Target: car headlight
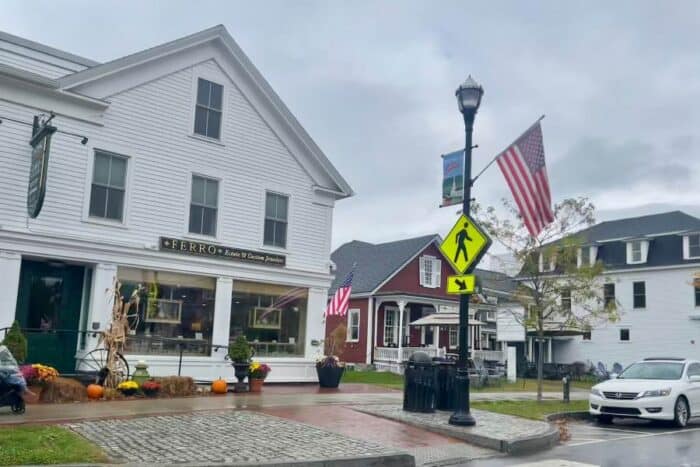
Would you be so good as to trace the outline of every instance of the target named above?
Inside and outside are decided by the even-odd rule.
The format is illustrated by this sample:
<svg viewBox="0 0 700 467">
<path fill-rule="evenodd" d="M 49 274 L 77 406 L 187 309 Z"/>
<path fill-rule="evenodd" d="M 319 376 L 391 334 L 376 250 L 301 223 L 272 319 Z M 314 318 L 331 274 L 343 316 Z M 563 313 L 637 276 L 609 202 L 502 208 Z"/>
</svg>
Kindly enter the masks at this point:
<svg viewBox="0 0 700 467">
<path fill-rule="evenodd" d="M 641 397 L 639 398 L 648 397 L 664 397 L 670 395 L 671 391 L 671 388 L 664 388 L 666 389 L 650 390 L 646 391 L 638 397 Z"/>
<path fill-rule="evenodd" d="M 590 391 L 591 395 L 594 395 L 598 397 L 603 398 L 602 392 L 600 390 L 593 388 Z"/>
</svg>

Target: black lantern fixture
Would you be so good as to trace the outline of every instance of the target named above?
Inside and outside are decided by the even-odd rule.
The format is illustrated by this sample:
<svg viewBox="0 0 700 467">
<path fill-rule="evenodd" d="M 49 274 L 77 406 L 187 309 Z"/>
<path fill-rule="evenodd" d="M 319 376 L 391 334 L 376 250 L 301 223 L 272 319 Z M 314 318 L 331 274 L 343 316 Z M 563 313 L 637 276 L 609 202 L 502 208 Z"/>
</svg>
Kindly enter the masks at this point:
<svg viewBox="0 0 700 467">
<path fill-rule="evenodd" d="M 455 93 L 457 98 L 460 112 L 466 116 L 467 114 L 471 114 L 472 118 L 476 113 L 479 107 L 484 92 L 482 87 L 469 75 L 465 82 L 459 86 Z"/>
</svg>

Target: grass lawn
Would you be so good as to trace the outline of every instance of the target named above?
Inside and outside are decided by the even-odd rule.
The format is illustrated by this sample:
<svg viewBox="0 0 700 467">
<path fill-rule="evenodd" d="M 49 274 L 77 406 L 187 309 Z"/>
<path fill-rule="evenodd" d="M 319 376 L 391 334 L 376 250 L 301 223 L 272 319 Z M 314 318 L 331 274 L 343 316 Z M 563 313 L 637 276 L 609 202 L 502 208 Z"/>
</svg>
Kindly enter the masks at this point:
<svg viewBox="0 0 700 467">
<path fill-rule="evenodd" d="M 470 404 L 472 408 L 490 411 L 532 419 L 541 420 L 548 414 L 563 412 L 584 411 L 588 410 L 588 401 L 584 400 L 580 401 L 572 401 L 568 404 L 560 401 L 550 400 L 540 402 L 534 401 L 475 401 Z"/>
<path fill-rule="evenodd" d="M 346 371 L 341 382 L 350 383 L 360 383 L 373 384 L 398 389 L 403 389 L 403 376 L 388 372 L 368 371 Z M 471 388 L 475 392 L 537 392 L 537 381 L 534 379 L 521 379 L 514 383 L 503 382 L 495 386 L 490 386 L 482 388 Z M 543 380 L 543 392 L 562 392 L 562 385 L 561 381 L 547 380 Z M 585 389 L 589 389 L 594 383 L 583 381 L 572 381 L 572 388 Z"/>
<path fill-rule="evenodd" d="M 66 429 L 55 426 L 13 426 L 0 429 L 0 465 L 43 464 L 72 463 L 107 462 L 107 458 L 99 448 L 78 435 Z"/>
</svg>

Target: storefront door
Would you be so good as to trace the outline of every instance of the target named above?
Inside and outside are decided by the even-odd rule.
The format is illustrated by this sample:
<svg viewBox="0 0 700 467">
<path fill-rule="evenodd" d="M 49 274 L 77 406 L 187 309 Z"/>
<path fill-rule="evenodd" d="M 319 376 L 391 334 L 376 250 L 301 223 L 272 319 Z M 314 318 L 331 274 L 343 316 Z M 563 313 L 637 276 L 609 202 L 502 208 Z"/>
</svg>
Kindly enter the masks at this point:
<svg viewBox="0 0 700 467">
<path fill-rule="evenodd" d="M 72 373 L 76 367 L 74 358 L 77 345 L 84 273 L 84 267 L 58 263 L 23 260 L 21 270 L 16 316 L 21 327 L 27 330 L 25 333 L 28 341 L 28 362 L 45 364 L 53 366 L 60 372 Z"/>
</svg>

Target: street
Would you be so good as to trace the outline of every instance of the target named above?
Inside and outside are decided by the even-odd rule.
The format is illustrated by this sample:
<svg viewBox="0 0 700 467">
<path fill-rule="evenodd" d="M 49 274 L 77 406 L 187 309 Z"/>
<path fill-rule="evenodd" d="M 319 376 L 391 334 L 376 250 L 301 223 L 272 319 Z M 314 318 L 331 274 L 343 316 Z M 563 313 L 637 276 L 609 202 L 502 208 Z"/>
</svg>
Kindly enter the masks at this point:
<svg viewBox="0 0 700 467">
<path fill-rule="evenodd" d="M 591 422 L 570 422 L 571 440 L 551 450 L 529 456 L 503 457 L 471 462 L 469 466 L 487 467 L 506 466 L 543 466 L 548 465 L 564 467 L 569 466 L 604 466 L 609 467 L 660 466 L 700 466 L 700 421 L 693 422 L 685 429 L 677 429 L 669 425 L 633 420 L 623 420 L 608 426 L 599 426 Z"/>
</svg>

